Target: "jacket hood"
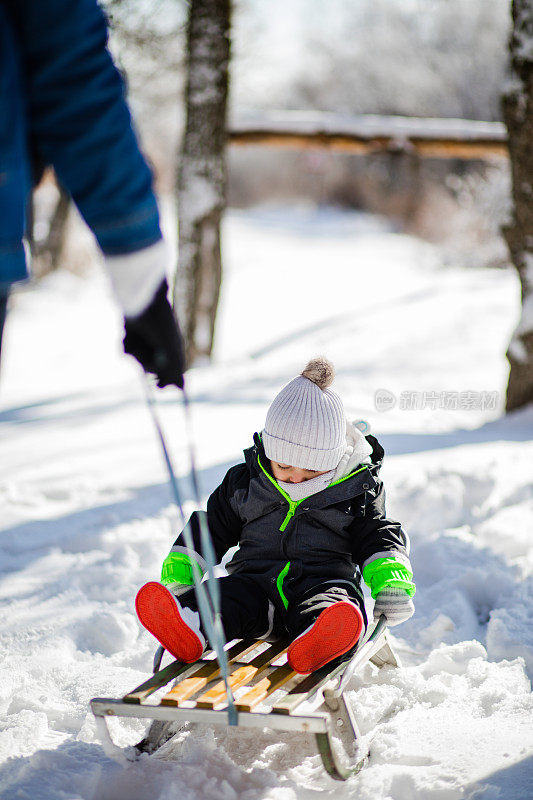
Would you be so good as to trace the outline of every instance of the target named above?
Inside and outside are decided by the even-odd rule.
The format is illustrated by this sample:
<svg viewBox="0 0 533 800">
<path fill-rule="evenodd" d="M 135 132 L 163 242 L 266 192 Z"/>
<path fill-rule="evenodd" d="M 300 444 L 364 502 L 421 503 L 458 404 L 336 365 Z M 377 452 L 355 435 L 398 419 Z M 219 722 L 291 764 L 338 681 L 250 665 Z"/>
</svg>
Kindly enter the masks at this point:
<svg viewBox="0 0 533 800">
<path fill-rule="evenodd" d="M 348 475 L 352 472 L 360 465 L 371 463 L 371 455 L 373 451 L 373 447 L 358 427 L 347 420 L 346 423 L 346 443 L 344 452 L 336 469 L 334 474 L 333 481 L 338 480 Z"/>
</svg>

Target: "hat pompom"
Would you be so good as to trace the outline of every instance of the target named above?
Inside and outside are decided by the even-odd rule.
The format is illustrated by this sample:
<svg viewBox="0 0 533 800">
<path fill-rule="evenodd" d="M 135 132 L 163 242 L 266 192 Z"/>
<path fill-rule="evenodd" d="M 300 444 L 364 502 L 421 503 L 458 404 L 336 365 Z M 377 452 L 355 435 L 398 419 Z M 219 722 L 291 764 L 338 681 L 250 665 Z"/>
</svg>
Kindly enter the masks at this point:
<svg viewBox="0 0 533 800">
<path fill-rule="evenodd" d="M 331 385 L 335 376 L 335 370 L 333 365 L 329 360 L 324 357 L 317 357 L 309 362 L 300 375 L 305 377 L 318 386 L 323 391 Z"/>
</svg>

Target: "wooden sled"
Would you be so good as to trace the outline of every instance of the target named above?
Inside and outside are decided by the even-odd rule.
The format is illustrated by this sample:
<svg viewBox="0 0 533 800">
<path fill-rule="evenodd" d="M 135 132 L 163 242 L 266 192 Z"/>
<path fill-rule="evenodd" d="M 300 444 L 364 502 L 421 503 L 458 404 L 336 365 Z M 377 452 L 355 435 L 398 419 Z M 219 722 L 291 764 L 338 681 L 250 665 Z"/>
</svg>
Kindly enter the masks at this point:
<svg viewBox="0 0 533 800">
<path fill-rule="evenodd" d="M 237 724 L 240 728 L 269 729 L 302 733 L 313 733 L 325 768 L 334 779 L 344 780 L 360 771 L 366 761 L 367 754 L 361 751 L 359 730 L 351 709 L 345 700 L 344 691 L 350 678 L 359 667 L 370 661 L 380 668 L 385 665 L 400 666 L 388 640 L 386 622 L 383 616 L 351 658 L 341 663 L 333 662 L 307 676 L 297 675 L 286 662 L 277 665 L 289 645 L 289 641 L 238 640 L 227 647 L 227 658 L 231 669 L 229 683 L 236 698 Z M 106 753 L 124 763 L 134 760 L 143 752 L 153 752 L 176 732 L 175 723 L 188 722 L 217 726 L 228 726 L 227 700 L 224 682 L 219 679 L 220 670 L 212 651 L 206 651 L 201 659 L 192 664 L 174 661 L 121 699 L 94 698 L 90 703 Z M 112 742 L 106 719 L 113 716 L 153 719 L 146 737 L 134 748 L 121 749 Z M 173 681 L 174 685 L 157 704 L 149 703 L 150 695 Z M 314 712 L 297 713 L 302 703 L 317 700 L 321 701 Z M 285 693 L 269 706 L 269 698 L 280 689 Z M 261 704 L 266 710 L 254 710 Z"/>
</svg>

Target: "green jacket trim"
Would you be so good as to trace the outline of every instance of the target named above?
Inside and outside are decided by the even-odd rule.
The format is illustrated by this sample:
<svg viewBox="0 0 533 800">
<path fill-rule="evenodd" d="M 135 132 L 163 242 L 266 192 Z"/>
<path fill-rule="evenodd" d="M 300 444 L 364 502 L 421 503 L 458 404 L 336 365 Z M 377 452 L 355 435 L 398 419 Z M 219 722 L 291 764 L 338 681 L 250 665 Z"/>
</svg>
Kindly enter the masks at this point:
<svg viewBox="0 0 533 800">
<path fill-rule="evenodd" d="M 198 579 L 202 578 L 204 571 L 199 564 L 184 553 L 171 551 L 164 560 L 161 573 L 161 583 L 167 587 L 174 584 L 189 585 L 194 585 L 194 580 L 193 569 L 195 569 Z"/>
<path fill-rule="evenodd" d="M 372 598 L 376 598 L 380 591 L 387 587 L 404 589 L 411 598 L 415 594 L 416 588 L 412 580 L 413 573 L 401 562 L 392 557 L 390 558 L 379 558 L 372 561 L 363 569 L 363 578 L 371 590 L 371 594 Z"/>
<path fill-rule="evenodd" d="M 283 591 L 283 582 L 289 570 L 290 566 L 290 560 L 285 566 L 278 576 L 276 582 L 277 587 L 282 601 L 286 610 L 288 607 L 288 602 L 285 595 Z"/>
<path fill-rule="evenodd" d="M 335 486 L 347 480 L 362 471 L 368 468 L 369 465 L 364 465 L 351 472 L 347 475 L 329 484 L 328 487 Z"/>
</svg>

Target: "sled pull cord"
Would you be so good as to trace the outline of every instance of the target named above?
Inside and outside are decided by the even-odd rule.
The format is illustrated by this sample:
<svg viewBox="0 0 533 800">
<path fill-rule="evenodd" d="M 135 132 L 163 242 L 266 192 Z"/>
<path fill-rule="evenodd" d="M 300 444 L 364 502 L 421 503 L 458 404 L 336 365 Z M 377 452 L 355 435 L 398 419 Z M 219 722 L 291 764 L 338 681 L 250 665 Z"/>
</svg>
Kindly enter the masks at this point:
<svg viewBox="0 0 533 800">
<path fill-rule="evenodd" d="M 194 585 L 201 621 L 212 648 L 216 654 L 218 662 L 225 685 L 228 704 L 228 721 L 230 725 L 238 725 L 237 714 L 229 681 L 229 668 L 224 648 L 226 644 L 221 618 L 220 601 L 220 589 L 214 574 L 214 569 L 217 562 L 211 538 L 209 533 L 206 512 L 198 512 L 200 531 L 202 554 L 207 565 L 207 579 L 204 583 L 197 570 L 193 568 Z M 182 520 L 184 537 L 187 546 L 191 551 L 195 550 L 190 527 L 186 521 L 177 480 L 158 415 L 149 379 L 145 376 L 145 392 L 148 407 L 157 432 L 168 473 L 171 489 Z M 190 405 L 186 392 L 182 389 L 190 464 L 190 471 L 195 500 L 199 508 L 201 499 L 193 445 Z"/>
</svg>

